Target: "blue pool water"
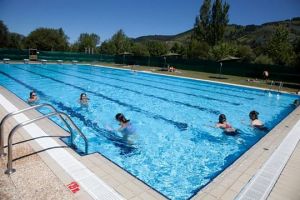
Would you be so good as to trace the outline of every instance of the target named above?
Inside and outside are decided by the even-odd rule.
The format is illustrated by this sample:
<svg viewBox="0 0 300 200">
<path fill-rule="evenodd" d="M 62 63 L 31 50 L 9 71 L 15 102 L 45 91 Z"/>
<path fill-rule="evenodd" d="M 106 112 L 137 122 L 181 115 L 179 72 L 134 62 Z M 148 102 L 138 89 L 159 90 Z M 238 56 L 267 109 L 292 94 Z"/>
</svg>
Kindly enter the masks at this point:
<svg viewBox="0 0 300 200">
<path fill-rule="evenodd" d="M 40 98 L 40 103 L 46 102 L 50 103 L 63 112 L 67 112 L 87 137 L 90 145 L 89 153 L 98 152 L 170 199 L 188 199 L 195 194 L 267 133 L 262 131 L 255 130 L 249 126 L 249 120 L 248 113 L 252 110 L 256 110 L 260 113 L 259 117 L 270 130 L 290 113 L 294 108 L 291 104 L 298 97 L 294 95 L 282 94 L 278 96 L 261 90 L 247 88 L 187 79 L 163 76 L 138 72 L 80 65 L 52 65 L 0 64 L 0 84 L 7 88 L 26 101 L 31 90 L 35 90 Z M 120 133 L 110 131 L 119 127 L 115 119 L 116 113 L 122 113 L 130 119 L 136 130 L 135 134 L 131 135 L 130 142 L 124 140 Z M 227 136 L 219 129 L 213 127 L 218 120 L 218 115 L 222 113 L 226 114 L 228 121 L 236 128 L 240 130 L 240 134 L 236 136 Z M 90 99 L 89 107 L 82 107 L 78 102 L 79 96 L 84 91 Z M 75 140 L 80 149 L 84 151 L 84 144 L 81 138 L 76 136 Z"/>
</svg>

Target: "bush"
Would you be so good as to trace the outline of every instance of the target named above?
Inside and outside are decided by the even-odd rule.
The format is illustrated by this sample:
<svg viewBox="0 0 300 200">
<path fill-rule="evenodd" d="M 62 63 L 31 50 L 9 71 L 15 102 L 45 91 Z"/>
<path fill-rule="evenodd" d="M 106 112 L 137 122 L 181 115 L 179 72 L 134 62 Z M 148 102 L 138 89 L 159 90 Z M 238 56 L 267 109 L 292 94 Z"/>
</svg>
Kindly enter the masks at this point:
<svg viewBox="0 0 300 200">
<path fill-rule="evenodd" d="M 269 65 L 274 64 L 272 59 L 269 57 L 265 55 L 262 54 L 260 55 L 255 59 L 254 63 L 257 64 L 271 64 Z"/>
<path fill-rule="evenodd" d="M 217 45 L 216 45 L 212 47 L 209 51 L 209 58 L 212 60 L 219 60 L 228 56 L 236 56 L 237 54 L 237 49 L 235 45 L 228 43 L 222 43 Z"/>
</svg>

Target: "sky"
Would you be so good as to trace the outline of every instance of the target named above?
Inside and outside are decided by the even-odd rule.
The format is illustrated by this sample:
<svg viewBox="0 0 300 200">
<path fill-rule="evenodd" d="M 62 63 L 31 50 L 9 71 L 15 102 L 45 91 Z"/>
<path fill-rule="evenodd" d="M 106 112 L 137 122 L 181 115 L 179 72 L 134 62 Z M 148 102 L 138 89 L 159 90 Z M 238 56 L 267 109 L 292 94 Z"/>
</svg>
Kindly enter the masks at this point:
<svg viewBox="0 0 300 200">
<path fill-rule="evenodd" d="M 195 17 L 199 14 L 199 10 L 202 4 L 203 0 L 0 0 L 0 18 L 6 25 L 10 32 L 14 32 L 22 34 L 26 36 L 35 29 L 40 27 L 55 28 L 62 28 L 69 37 L 71 43 L 75 42 L 81 33 L 95 33 L 100 36 L 101 42 L 108 39 L 121 28 L 128 37 L 134 38 L 146 35 L 174 35 L 188 30 L 192 28 L 195 21 Z M 260 24 L 273 21 L 289 19 L 295 17 L 300 17 L 300 0 L 226 0 L 230 5 L 229 16 L 230 24 L 248 25 L 251 24 Z"/>
</svg>

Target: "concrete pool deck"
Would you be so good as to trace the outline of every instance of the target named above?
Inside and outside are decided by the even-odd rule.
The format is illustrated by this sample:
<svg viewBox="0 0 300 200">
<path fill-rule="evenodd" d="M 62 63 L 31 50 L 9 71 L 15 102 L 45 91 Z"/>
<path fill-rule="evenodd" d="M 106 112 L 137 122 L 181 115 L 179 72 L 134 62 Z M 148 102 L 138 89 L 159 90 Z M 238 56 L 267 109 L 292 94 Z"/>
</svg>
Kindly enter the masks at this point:
<svg viewBox="0 0 300 200">
<path fill-rule="evenodd" d="M 48 150 L 43 152 L 19 159 L 13 163 L 14 167 L 17 171 L 10 176 L 5 175 L 4 171 L 6 167 L 6 159 L 0 159 L 0 197 L 6 199 L 96 199 L 79 184 L 80 190 L 73 194 L 67 186 L 75 180 L 57 163 L 49 156 L 48 152 L 54 150 Z M 263 138 L 232 165 L 223 172 L 197 194 L 192 199 L 234 199 L 235 197 L 264 164 L 294 126 L 300 119 L 300 107 L 299 107 L 279 124 L 267 135 Z M 71 149 L 66 148 L 62 148 L 70 154 L 84 165 L 115 192 L 119 195 L 126 199 L 166 199 L 164 197 L 111 162 L 97 153 L 86 156 L 80 156 Z M 299 142 L 279 178 L 268 199 L 300 199 L 300 195 L 297 186 L 300 182 L 296 171 L 300 169 L 300 146 Z M 14 146 L 14 158 L 41 150 L 41 147 L 34 139 L 26 144 L 19 144 Z M 46 120 L 35 123 L 50 136 L 65 135 L 69 135 L 50 120 Z M 20 109 L 24 108 L 28 105 L 4 88 L 0 87 L 0 93 L 14 105 Z M 32 137 L 21 128 L 17 133 L 13 142 L 31 138 Z M 6 127 L 5 138 L 7 138 L 8 131 L 16 124 L 15 120 L 10 120 Z M 0 102 L 0 112 L 1 120 L 8 111 L 5 106 Z M 31 111 L 25 114 L 30 118 L 41 114 L 35 111 Z M 65 146 L 59 139 L 53 137 L 58 144 Z"/>
</svg>

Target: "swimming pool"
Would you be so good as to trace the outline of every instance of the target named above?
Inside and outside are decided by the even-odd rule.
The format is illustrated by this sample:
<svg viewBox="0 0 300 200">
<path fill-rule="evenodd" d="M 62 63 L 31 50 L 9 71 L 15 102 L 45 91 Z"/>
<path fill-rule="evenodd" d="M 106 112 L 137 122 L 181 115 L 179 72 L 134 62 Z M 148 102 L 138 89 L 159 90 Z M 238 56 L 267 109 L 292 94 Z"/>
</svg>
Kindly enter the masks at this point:
<svg viewBox="0 0 300 200">
<path fill-rule="evenodd" d="M 295 108 L 291 105 L 298 96 L 286 94 L 276 95 L 260 90 L 181 78 L 170 77 L 131 71 L 81 65 L 58 65 L 0 64 L 0 84 L 12 91 L 25 101 L 30 91 L 35 90 L 40 98 L 40 103 L 46 102 L 52 104 L 58 109 L 68 113 L 88 138 L 90 146 L 89 153 L 98 152 L 166 196 L 171 199 L 188 199 L 208 183 L 267 133 L 260 131 L 254 130 L 249 126 L 248 113 L 252 110 L 259 110 L 261 120 L 271 129 L 291 112 Z M 137 131 L 130 143 L 120 140 L 120 134 L 109 131 L 119 126 L 114 117 L 119 112 L 124 113 L 126 117 L 130 119 Z M 232 125 L 240 130 L 240 134 L 236 136 L 226 136 L 222 131 L 213 127 L 218 120 L 218 114 L 225 113 Z M 84 91 L 90 99 L 89 107 L 82 107 L 78 102 L 79 96 Z M 79 136 L 76 140 L 82 150 L 85 148 Z"/>
</svg>

